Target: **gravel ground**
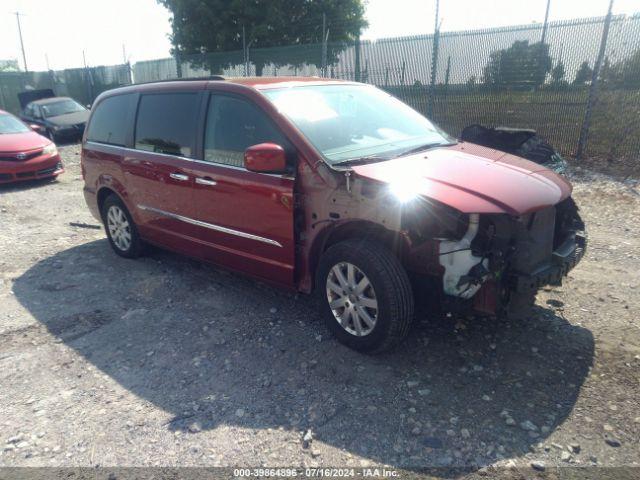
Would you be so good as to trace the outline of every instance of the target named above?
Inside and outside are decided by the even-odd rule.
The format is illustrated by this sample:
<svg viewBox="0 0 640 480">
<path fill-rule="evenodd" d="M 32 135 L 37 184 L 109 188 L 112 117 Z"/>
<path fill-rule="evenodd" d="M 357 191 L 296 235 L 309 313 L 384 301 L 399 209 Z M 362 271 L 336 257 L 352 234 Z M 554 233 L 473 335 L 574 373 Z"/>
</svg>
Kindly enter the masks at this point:
<svg viewBox="0 0 640 480">
<path fill-rule="evenodd" d="M 503 466 L 518 474 L 565 465 L 639 466 L 640 334 L 637 313 L 640 308 L 640 198 L 638 181 L 618 182 L 604 176 L 573 170 L 574 191 L 591 235 L 587 255 L 562 288 L 547 289 L 538 296 L 537 306 L 526 321 L 422 319 L 400 351 L 378 357 L 365 356 L 346 349 L 327 335 L 311 300 L 158 249 L 134 262 L 113 255 L 104 234 L 86 208 L 81 192 L 78 145 L 61 148 L 68 171 L 57 180 L 0 188 L 0 466 L 355 466 L 387 465 L 398 468 L 465 466 L 472 477 Z"/>
</svg>

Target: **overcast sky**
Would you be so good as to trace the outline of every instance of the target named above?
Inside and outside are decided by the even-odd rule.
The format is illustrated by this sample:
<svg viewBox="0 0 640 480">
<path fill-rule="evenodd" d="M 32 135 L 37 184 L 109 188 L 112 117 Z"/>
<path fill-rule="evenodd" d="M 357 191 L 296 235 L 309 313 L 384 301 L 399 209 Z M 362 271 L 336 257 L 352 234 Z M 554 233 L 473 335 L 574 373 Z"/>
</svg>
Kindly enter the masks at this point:
<svg viewBox="0 0 640 480">
<path fill-rule="evenodd" d="M 15 15 L 10 14 L 18 10 L 24 14 L 21 20 L 29 70 L 43 70 L 47 68 L 47 56 L 50 68 L 56 69 L 83 66 L 83 49 L 90 66 L 122 63 L 124 56 L 133 61 L 168 57 L 170 46 L 168 35 L 170 30 L 168 12 L 153 0 L 0 0 L 0 59 L 18 59 L 22 63 Z M 543 22 L 546 0 L 441 0 L 442 29 L 448 31 Z M 363 37 L 371 39 L 393 36 L 432 33 L 434 28 L 435 0 L 368 0 L 367 16 L 370 26 Z M 609 0 L 551 0 L 550 21 L 605 15 Z M 640 11 L 640 0 L 615 0 L 614 13 L 632 13 Z"/>
</svg>

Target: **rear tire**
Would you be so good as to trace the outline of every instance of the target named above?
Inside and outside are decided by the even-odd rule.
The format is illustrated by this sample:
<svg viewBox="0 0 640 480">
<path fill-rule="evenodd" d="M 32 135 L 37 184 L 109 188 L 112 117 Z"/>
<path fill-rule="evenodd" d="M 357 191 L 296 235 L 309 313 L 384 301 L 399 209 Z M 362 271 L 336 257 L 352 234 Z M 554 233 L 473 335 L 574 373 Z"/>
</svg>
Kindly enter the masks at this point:
<svg viewBox="0 0 640 480">
<path fill-rule="evenodd" d="M 137 228 L 128 210 L 120 198 L 114 194 L 110 194 L 105 200 L 102 206 L 102 217 L 108 239 L 111 246 L 115 253 L 122 257 L 131 259 L 139 257 L 142 252 L 142 241 L 139 236 Z"/>
<path fill-rule="evenodd" d="M 414 300 L 411 285 L 406 272 L 396 257 L 383 246 L 374 242 L 362 240 L 347 240 L 331 246 L 322 256 L 317 271 L 316 289 L 321 303 L 321 311 L 328 328 L 340 342 L 358 351 L 370 353 L 378 353 L 395 347 L 406 337 L 414 318 Z"/>
</svg>

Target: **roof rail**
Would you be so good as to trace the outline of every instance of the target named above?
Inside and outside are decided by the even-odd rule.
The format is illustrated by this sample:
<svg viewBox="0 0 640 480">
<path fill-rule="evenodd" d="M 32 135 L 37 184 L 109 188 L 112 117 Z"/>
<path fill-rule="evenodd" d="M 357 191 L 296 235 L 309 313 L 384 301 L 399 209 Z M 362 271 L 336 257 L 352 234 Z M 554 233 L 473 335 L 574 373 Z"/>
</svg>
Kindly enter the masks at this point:
<svg viewBox="0 0 640 480">
<path fill-rule="evenodd" d="M 222 81 L 226 80 L 225 77 L 218 75 L 214 75 L 206 77 L 200 77 L 178 78 L 173 78 L 169 79 L 157 80 L 146 82 L 136 83 L 132 85 L 141 85 L 159 83 L 174 82 L 205 81 Z"/>
</svg>

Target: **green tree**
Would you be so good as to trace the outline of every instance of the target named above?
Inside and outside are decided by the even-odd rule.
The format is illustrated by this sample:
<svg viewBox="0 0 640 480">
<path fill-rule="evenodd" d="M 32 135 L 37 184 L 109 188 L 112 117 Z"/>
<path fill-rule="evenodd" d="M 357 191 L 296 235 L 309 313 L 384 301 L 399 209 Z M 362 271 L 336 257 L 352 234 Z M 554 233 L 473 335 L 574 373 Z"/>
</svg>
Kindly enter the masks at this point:
<svg viewBox="0 0 640 480">
<path fill-rule="evenodd" d="M 243 31 L 244 26 L 246 44 L 250 45 L 250 62 L 255 65 L 256 74 L 260 76 L 266 64 L 299 66 L 303 64 L 322 66 L 322 36 L 323 14 L 329 31 L 329 44 L 327 50 L 327 64 L 335 63 L 338 53 L 346 48 L 347 42 L 353 42 L 367 24 L 364 18 L 363 0 L 156 0 L 171 12 L 173 54 L 187 60 L 194 65 L 206 68 L 215 74 L 224 68 L 242 63 Z M 235 52 L 234 54 L 212 54 L 218 52 Z M 317 44 L 304 49 L 301 45 Z M 285 46 L 289 48 L 270 48 Z"/>
<path fill-rule="evenodd" d="M 610 61 L 608 57 L 605 57 L 599 72 L 599 80 L 602 85 L 610 88 L 618 86 L 620 83 L 621 78 L 621 73 L 620 71 L 622 66 L 620 62 L 613 64 Z"/>
<path fill-rule="evenodd" d="M 0 60 L 0 72 L 15 72 L 19 71 L 19 68 L 18 61 L 14 59 L 10 59 L 12 60 Z"/>
<path fill-rule="evenodd" d="M 619 67 L 620 73 L 620 79 L 622 87 L 627 88 L 640 88 L 640 49 L 638 49 L 629 57 L 621 62 L 621 66 Z"/>
<path fill-rule="evenodd" d="M 635 89 L 640 88 L 640 49 L 637 49 L 628 57 L 613 63 L 606 57 L 601 67 L 599 74 L 600 82 L 605 86 L 611 88 L 631 88 Z"/>
<path fill-rule="evenodd" d="M 573 81 L 573 85 L 584 85 L 592 80 L 593 70 L 589 65 L 589 61 L 584 61 L 580 66 Z"/>
<path fill-rule="evenodd" d="M 567 82 L 564 80 L 565 74 L 565 69 L 564 65 L 560 60 L 551 72 L 551 80 L 553 85 L 559 85 Z"/>
<path fill-rule="evenodd" d="M 488 63 L 484 69 L 484 83 L 489 86 L 496 87 L 516 87 L 520 88 L 529 87 L 534 88 L 543 84 L 552 67 L 552 60 L 549 54 L 549 46 L 540 42 L 531 44 L 526 40 L 514 42 L 510 47 L 492 53 Z"/>
<path fill-rule="evenodd" d="M 466 82 L 467 88 L 468 91 L 472 91 L 476 90 L 477 80 L 477 79 L 476 75 L 472 75 L 472 76 L 468 78 Z"/>
</svg>

